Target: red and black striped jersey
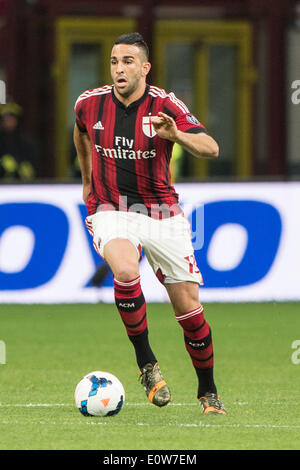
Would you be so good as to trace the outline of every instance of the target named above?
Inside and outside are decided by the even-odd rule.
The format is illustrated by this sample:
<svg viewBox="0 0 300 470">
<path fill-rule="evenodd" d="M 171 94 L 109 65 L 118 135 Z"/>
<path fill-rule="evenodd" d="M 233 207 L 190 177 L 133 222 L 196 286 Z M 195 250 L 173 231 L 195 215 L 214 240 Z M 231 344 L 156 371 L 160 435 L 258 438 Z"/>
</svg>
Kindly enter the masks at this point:
<svg viewBox="0 0 300 470">
<path fill-rule="evenodd" d="M 108 85 L 83 92 L 78 98 L 75 105 L 76 124 L 81 132 L 88 132 L 92 145 L 92 170 L 91 193 L 87 202 L 87 207 L 89 215 L 101 210 L 109 209 L 118 210 L 131 210 L 144 213 L 155 218 L 173 215 L 181 211 L 178 202 L 178 195 L 170 182 L 170 176 L 169 165 L 172 153 L 173 142 L 159 137 L 156 133 L 150 121 L 150 117 L 161 111 L 171 116 L 175 121 L 179 130 L 192 133 L 206 132 L 205 128 L 189 111 L 185 104 L 172 93 L 168 94 L 163 90 L 154 86 L 146 85 L 145 93 L 140 99 L 132 103 L 127 107 L 118 100 L 111 85 Z"/>
</svg>

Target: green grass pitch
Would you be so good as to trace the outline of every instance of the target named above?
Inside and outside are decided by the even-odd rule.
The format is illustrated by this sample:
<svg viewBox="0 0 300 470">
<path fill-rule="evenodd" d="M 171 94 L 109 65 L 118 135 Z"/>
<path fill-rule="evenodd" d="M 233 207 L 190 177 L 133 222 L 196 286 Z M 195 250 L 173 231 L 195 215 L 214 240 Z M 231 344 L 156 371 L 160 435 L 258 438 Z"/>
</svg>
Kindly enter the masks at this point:
<svg viewBox="0 0 300 470">
<path fill-rule="evenodd" d="M 300 365 L 293 358 L 297 352 L 292 346 L 293 342 L 300 339 L 300 303 L 205 304 L 205 315 L 212 328 L 215 358 L 215 377 L 219 392 L 228 412 L 227 416 L 204 416 L 196 399 L 196 375 L 184 346 L 181 328 L 175 320 L 170 304 L 148 304 L 148 321 L 152 346 L 157 356 L 163 374 L 171 390 L 172 403 L 161 409 L 149 404 L 140 382 L 133 349 L 114 305 L 0 305 L 0 339 L 6 344 L 6 364 L 0 364 L 0 450 L 50 449 L 140 450 L 261 449 L 299 449 L 300 416 L 299 411 Z M 85 418 L 76 408 L 72 397 L 77 383 L 87 372 L 103 369 L 115 374 L 123 383 L 126 393 L 125 405 L 117 416 L 106 418 Z"/>
</svg>

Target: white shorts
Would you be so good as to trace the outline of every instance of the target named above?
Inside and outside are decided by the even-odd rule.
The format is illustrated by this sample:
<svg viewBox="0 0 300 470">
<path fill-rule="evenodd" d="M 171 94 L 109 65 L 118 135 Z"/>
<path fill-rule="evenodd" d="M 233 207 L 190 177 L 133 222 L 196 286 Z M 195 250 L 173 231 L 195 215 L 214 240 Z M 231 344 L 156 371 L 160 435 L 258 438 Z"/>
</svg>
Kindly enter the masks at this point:
<svg viewBox="0 0 300 470">
<path fill-rule="evenodd" d="M 94 247 L 100 256 L 104 259 L 104 247 L 106 243 L 115 238 L 122 238 L 127 239 L 136 247 L 139 258 L 143 250 L 151 267 L 158 278 L 164 284 L 177 282 L 190 281 L 203 285 L 202 275 L 195 262 L 194 251 L 191 238 L 190 224 L 183 214 L 178 215 L 160 220 L 157 220 L 143 214 L 133 212 L 111 211 L 104 211 L 91 215 L 86 218 L 86 225 L 93 238 Z"/>
</svg>

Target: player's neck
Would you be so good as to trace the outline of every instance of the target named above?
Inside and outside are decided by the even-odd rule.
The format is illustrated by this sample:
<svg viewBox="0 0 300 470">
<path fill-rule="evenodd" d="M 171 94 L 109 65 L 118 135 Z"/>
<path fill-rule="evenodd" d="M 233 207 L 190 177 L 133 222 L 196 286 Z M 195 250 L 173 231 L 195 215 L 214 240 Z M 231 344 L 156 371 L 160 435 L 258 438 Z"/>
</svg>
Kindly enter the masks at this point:
<svg viewBox="0 0 300 470">
<path fill-rule="evenodd" d="M 146 88 L 146 82 L 144 82 L 131 94 L 128 96 L 122 96 L 114 87 L 114 92 L 117 99 L 127 107 L 131 105 L 133 102 L 137 101 L 144 95 Z"/>
</svg>

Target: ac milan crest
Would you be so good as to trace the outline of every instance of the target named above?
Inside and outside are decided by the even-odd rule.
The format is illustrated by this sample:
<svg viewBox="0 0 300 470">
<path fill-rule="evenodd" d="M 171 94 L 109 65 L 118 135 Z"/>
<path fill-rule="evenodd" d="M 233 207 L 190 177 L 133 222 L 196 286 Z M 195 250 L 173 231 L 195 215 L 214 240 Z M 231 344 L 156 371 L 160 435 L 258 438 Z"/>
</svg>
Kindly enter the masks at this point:
<svg viewBox="0 0 300 470">
<path fill-rule="evenodd" d="M 144 116 L 142 119 L 142 129 L 145 135 L 150 138 L 155 136 L 156 135 L 156 131 L 155 131 L 153 126 L 151 122 L 151 117 L 149 116 Z"/>
</svg>

